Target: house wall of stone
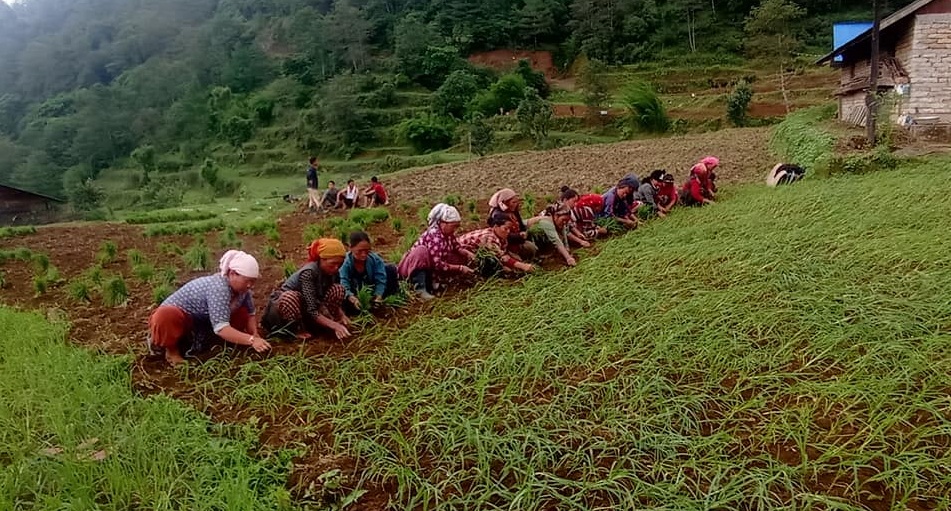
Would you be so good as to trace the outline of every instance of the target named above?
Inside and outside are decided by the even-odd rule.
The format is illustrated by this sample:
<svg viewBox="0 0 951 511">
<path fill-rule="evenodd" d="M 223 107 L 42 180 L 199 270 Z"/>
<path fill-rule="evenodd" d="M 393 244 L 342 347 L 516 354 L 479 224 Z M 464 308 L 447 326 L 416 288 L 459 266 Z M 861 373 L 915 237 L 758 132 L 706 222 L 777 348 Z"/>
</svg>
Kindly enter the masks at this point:
<svg viewBox="0 0 951 511">
<path fill-rule="evenodd" d="M 910 94 L 902 100 L 902 112 L 912 116 L 939 116 L 943 122 L 951 122 L 951 12 L 938 14 L 920 14 L 916 16 L 912 34 L 913 38 L 909 62 L 906 67 L 910 80 Z"/>
</svg>

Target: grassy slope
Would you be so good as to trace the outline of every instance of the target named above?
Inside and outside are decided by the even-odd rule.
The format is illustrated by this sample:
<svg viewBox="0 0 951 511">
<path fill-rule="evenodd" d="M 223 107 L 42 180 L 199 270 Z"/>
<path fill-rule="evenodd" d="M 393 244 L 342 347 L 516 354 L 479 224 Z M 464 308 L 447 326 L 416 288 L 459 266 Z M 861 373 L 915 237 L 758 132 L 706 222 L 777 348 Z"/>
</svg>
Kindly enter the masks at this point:
<svg viewBox="0 0 951 511">
<path fill-rule="evenodd" d="M 211 425 L 207 418 L 164 396 L 143 398 L 132 395 L 128 359 L 105 357 L 65 344 L 63 327 L 49 324 L 39 316 L 0 308 L 0 507 L 4 509 L 222 509 L 279 509 L 289 500 L 283 487 L 287 468 L 278 456 L 261 462 L 247 455 L 256 443 L 251 428 L 221 428 Z"/>
<path fill-rule="evenodd" d="M 584 259 L 576 269 L 534 277 L 517 286 L 491 285 L 463 300 L 441 303 L 437 311 L 397 334 L 378 351 L 351 359 L 283 357 L 234 369 L 208 366 L 195 391 L 217 391 L 225 404 L 275 411 L 289 405 L 308 419 L 304 431 L 332 425 L 335 455 L 356 458 L 367 481 L 386 481 L 398 489 L 398 509 L 426 503 L 433 509 L 511 506 L 519 509 L 664 507 L 670 509 L 859 507 L 877 501 L 924 499 L 912 508 L 951 506 L 951 477 L 946 469 L 951 409 L 946 393 L 951 357 L 947 349 L 947 329 L 951 321 L 951 245 L 944 228 L 951 206 L 935 183 L 943 174 L 942 162 L 880 174 L 804 182 L 785 189 L 743 188 L 704 210 L 684 210 L 627 236 L 606 242 L 599 256 Z"/>
</svg>

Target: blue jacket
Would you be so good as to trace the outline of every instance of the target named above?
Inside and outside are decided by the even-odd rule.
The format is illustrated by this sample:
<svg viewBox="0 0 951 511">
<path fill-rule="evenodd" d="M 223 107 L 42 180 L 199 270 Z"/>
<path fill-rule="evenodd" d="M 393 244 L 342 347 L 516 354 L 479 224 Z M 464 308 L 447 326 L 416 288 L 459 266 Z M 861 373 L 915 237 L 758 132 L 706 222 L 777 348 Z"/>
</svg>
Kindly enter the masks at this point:
<svg viewBox="0 0 951 511">
<path fill-rule="evenodd" d="M 347 298 L 357 293 L 362 286 L 368 285 L 373 287 L 373 292 L 374 296 L 383 296 L 386 290 L 387 278 L 385 263 L 381 256 L 371 251 L 365 265 L 366 274 L 360 274 L 356 269 L 352 253 L 347 254 L 344 262 L 339 271 L 340 281 L 345 290 Z"/>
</svg>

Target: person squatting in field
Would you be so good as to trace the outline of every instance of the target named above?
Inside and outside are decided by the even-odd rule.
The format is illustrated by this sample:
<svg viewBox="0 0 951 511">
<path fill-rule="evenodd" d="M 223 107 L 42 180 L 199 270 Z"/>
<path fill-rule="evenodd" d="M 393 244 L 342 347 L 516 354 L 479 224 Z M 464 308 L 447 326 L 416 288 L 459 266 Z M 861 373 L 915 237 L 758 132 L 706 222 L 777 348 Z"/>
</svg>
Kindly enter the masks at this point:
<svg viewBox="0 0 951 511">
<path fill-rule="evenodd" d="M 182 349 L 187 349 L 188 356 L 203 352 L 212 336 L 216 336 L 232 344 L 250 346 L 258 353 L 272 348 L 266 339 L 259 336 L 251 290 L 259 276 L 258 262 L 249 254 L 235 250 L 228 250 L 219 261 L 219 273 L 195 279 L 187 283 L 164 300 L 160 306 L 150 315 L 148 343 L 150 351 L 154 348 L 164 349 L 166 361 L 175 366 L 183 362 Z"/>
<path fill-rule="evenodd" d="M 449 276 L 454 274 L 463 275 L 473 274 L 474 270 L 466 265 L 475 259 L 475 255 L 461 246 L 455 234 L 461 223 L 461 216 L 456 208 L 444 203 L 440 203 L 432 208 L 427 218 L 428 228 L 403 257 L 398 266 L 398 272 L 401 278 L 409 280 L 414 291 L 421 299 L 428 300 L 434 298 L 433 292 L 444 285 Z"/>
<path fill-rule="evenodd" d="M 351 232 L 349 239 L 349 250 L 339 271 L 340 282 L 345 292 L 345 298 L 344 307 L 349 314 L 358 314 L 361 310 L 361 304 L 358 296 L 360 289 L 366 286 L 372 289 L 372 305 L 381 305 L 385 297 L 398 294 L 400 290 L 397 267 L 393 264 L 387 264 L 382 257 L 371 249 L 371 243 L 369 235 L 362 231 Z"/>
<path fill-rule="evenodd" d="M 469 232 L 459 237 L 459 243 L 462 248 L 476 254 L 478 266 L 483 276 L 489 276 L 504 272 L 531 272 L 536 269 L 532 264 L 521 261 L 511 255 L 508 251 L 508 242 L 510 234 L 518 229 L 517 224 L 513 217 L 506 218 L 502 215 L 489 216 L 488 223 L 489 227 Z"/>
<path fill-rule="evenodd" d="M 510 215 L 514 218 L 518 227 L 518 231 L 513 231 L 509 241 L 509 250 L 517 257 L 523 260 L 533 260 L 538 251 L 537 245 L 528 238 L 528 227 L 522 217 L 521 212 L 522 198 L 513 190 L 506 187 L 497 191 L 490 199 L 488 203 L 489 208 L 489 218 L 496 217 L 498 222 Z"/>
<path fill-rule="evenodd" d="M 288 336 L 302 334 L 305 338 L 316 335 L 323 329 L 332 331 L 337 339 L 345 339 L 351 335 L 347 328 L 351 322 L 341 307 L 346 293 L 344 288 L 339 282 L 339 272 L 348 251 L 338 239 L 322 238 L 312 242 L 308 249 L 308 262 L 285 280 L 281 286 L 271 294 L 262 322 L 263 326 L 271 333 L 281 332 Z"/>
<path fill-rule="evenodd" d="M 715 183 L 716 177 L 715 170 L 719 165 L 719 161 L 717 157 L 709 156 L 704 158 L 691 169 L 688 179 L 685 183 L 681 195 L 681 202 L 687 206 L 700 206 L 714 203 L 717 190 Z"/>
<path fill-rule="evenodd" d="M 542 241 L 554 247 L 564 260 L 566 264 L 571 267 L 576 266 L 577 262 L 569 250 L 569 242 L 574 242 L 584 247 L 589 247 L 590 243 L 572 234 L 571 210 L 566 206 L 557 203 L 549 206 L 539 215 L 528 220 L 528 224 L 539 229 L 542 233 L 540 237 Z"/>
<path fill-rule="evenodd" d="M 603 209 L 599 216 L 606 218 L 612 218 L 624 226 L 630 229 L 636 228 L 638 225 L 633 209 L 634 204 L 632 200 L 633 195 L 637 188 L 629 179 L 622 179 L 613 187 L 603 194 Z"/>
</svg>

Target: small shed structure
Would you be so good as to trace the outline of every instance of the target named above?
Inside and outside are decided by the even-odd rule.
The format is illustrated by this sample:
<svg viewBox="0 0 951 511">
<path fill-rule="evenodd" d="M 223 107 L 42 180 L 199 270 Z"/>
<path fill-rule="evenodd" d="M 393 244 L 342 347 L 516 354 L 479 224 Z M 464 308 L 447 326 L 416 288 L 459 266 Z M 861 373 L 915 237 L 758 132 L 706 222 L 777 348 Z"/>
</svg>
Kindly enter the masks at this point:
<svg viewBox="0 0 951 511">
<path fill-rule="evenodd" d="M 63 200 L 31 192 L 7 185 L 0 184 L 0 226 L 21 225 L 33 225 L 53 222 L 58 220 Z"/>
<path fill-rule="evenodd" d="M 892 114 L 892 121 L 905 124 L 918 123 L 951 123 L 951 0 L 917 0 L 881 20 L 880 28 L 880 56 L 878 86 L 878 92 L 897 92 L 897 102 Z M 839 103 L 838 115 L 840 120 L 864 126 L 868 113 L 865 103 L 865 96 L 870 84 L 871 42 L 872 29 L 868 29 L 815 62 L 820 65 L 829 62 L 840 69 L 840 85 L 836 93 Z"/>
</svg>

